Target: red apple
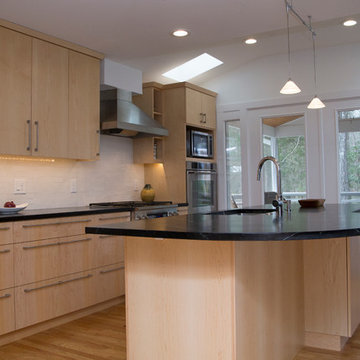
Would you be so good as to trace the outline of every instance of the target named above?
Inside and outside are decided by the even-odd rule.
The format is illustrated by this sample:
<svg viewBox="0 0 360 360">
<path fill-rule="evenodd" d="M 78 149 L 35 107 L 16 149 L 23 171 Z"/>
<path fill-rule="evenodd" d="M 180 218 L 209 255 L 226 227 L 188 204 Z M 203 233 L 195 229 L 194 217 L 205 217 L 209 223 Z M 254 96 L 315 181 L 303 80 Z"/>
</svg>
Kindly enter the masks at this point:
<svg viewBox="0 0 360 360">
<path fill-rule="evenodd" d="M 15 203 L 12 201 L 7 201 L 6 203 L 5 201 L 4 207 L 6 207 L 11 208 L 16 207 Z"/>
</svg>

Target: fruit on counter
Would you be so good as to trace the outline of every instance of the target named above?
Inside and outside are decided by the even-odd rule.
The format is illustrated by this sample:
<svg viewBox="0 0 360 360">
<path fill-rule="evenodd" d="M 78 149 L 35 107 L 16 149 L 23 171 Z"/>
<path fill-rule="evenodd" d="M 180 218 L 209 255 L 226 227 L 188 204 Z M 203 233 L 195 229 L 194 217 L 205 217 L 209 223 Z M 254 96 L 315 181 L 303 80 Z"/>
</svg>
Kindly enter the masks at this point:
<svg viewBox="0 0 360 360">
<path fill-rule="evenodd" d="M 12 201 L 7 201 L 6 203 L 5 201 L 4 207 L 10 208 L 15 207 L 16 207 L 15 203 Z"/>
</svg>

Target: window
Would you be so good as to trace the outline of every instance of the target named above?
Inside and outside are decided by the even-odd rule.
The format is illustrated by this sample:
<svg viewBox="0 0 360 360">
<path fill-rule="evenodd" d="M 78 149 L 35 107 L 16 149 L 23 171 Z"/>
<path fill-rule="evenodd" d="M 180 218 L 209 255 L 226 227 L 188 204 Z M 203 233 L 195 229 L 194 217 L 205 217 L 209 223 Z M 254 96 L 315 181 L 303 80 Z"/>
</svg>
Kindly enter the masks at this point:
<svg viewBox="0 0 360 360">
<path fill-rule="evenodd" d="M 233 120 L 225 122 L 225 137 L 226 159 L 226 168 L 227 190 L 227 202 L 228 208 L 235 207 L 240 207 L 242 204 L 242 177 L 241 158 L 240 135 L 240 120 Z"/>
<path fill-rule="evenodd" d="M 306 163 L 305 148 L 304 125 L 304 117 L 302 116 L 291 116 L 263 119 L 263 156 L 274 156 L 279 162 L 281 172 L 282 192 L 285 198 L 293 200 L 301 199 L 306 197 Z M 266 162 L 263 169 L 264 199 L 264 203 L 271 203 L 277 190 L 277 183 L 275 167 L 271 162 Z"/>
<path fill-rule="evenodd" d="M 338 111 L 339 136 L 338 140 L 339 158 L 339 164 L 340 202 L 360 202 L 360 109 L 355 109 L 357 110 Z"/>
</svg>

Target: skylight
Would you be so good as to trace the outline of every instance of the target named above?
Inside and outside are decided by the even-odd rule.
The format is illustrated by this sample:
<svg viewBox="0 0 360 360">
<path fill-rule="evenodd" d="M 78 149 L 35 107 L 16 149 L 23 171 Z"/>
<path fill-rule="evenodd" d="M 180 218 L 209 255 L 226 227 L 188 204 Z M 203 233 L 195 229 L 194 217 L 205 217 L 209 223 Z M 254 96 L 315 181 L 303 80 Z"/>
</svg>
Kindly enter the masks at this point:
<svg viewBox="0 0 360 360">
<path fill-rule="evenodd" d="M 180 82 L 188 80 L 208 71 L 224 63 L 223 62 L 212 56 L 206 53 L 194 58 L 175 68 L 167 72 L 162 74 L 164 76 L 169 78 Z"/>
</svg>

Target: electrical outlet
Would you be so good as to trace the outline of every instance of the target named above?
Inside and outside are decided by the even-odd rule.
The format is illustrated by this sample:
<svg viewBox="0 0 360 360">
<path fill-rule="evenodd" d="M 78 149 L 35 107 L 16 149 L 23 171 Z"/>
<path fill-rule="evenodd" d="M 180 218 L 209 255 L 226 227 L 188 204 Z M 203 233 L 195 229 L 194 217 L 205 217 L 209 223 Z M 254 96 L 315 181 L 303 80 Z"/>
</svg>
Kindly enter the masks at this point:
<svg viewBox="0 0 360 360">
<path fill-rule="evenodd" d="M 73 193 L 77 193 L 77 180 L 78 179 L 74 178 L 70 180 L 70 192 Z"/>
<path fill-rule="evenodd" d="M 25 179 L 15 179 L 14 182 L 14 194 L 26 194 L 26 190 L 25 185 L 26 182 Z"/>
</svg>

